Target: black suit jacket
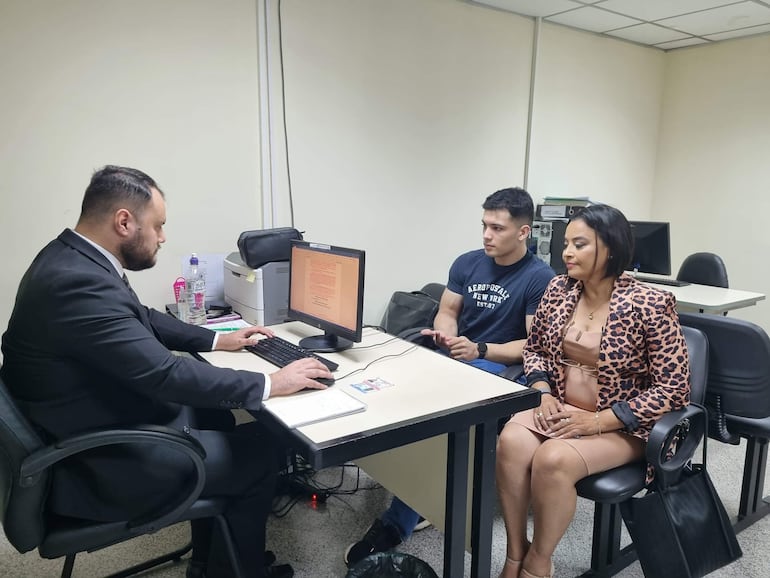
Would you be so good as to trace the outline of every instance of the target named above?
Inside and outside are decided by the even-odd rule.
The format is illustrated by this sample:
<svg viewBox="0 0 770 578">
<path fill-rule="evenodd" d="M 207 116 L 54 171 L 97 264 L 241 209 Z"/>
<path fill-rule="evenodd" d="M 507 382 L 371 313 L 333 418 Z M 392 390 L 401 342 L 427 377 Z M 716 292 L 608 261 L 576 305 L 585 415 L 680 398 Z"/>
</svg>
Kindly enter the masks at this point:
<svg viewBox="0 0 770 578">
<path fill-rule="evenodd" d="M 175 355 L 171 350 L 191 352 L 210 350 L 213 337 L 211 330 L 186 324 L 141 304 L 118 275 L 110 261 L 68 228 L 39 253 L 20 282 L 15 306 L 2 341 L 4 361 L 0 372 L 23 412 L 49 442 L 92 429 L 135 424 L 155 424 L 185 427 L 188 414 L 183 407 L 260 409 L 264 387 L 264 376 L 256 373 L 217 368 L 196 359 Z M 54 505 L 68 516 L 87 508 L 95 518 L 112 519 L 126 513 L 126 504 L 155 497 L 176 486 L 190 470 L 187 462 L 165 452 L 153 452 L 146 447 L 125 448 L 118 460 L 113 449 L 96 451 L 57 470 L 53 487 Z"/>
</svg>

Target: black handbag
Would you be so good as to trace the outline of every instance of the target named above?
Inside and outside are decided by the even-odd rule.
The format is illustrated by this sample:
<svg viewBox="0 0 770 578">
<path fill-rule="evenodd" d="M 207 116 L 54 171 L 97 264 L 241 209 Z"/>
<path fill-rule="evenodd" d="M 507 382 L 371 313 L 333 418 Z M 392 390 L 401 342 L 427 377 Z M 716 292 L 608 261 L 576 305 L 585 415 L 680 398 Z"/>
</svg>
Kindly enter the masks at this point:
<svg viewBox="0 0 770 578">
<path fill-rule="evenodd" d="M 245 231 L 240 234 L 238 239 L 237 244 L 242 261 L 250 268 L 256 269 L 269 262 L 282 261 L 289 261 L 291 253 L 291 240 L 302 240 L 302 235 L 296 228 L 287 227 L 269 229 Z"/>
<path fill-rule="evenodd" d="M 419 291 L 408 292 L 395 291 L 390 299 L 381 323 L 384 330 L 392 335 L 398 335 L 409 329 L 432 327 L 433 320 L 438 310 L 439 304 L 434 298 L 427 294 Z"/>
<path fill-rule="evenodd" d="M 693 464 L 680 470 L 675 477 L 669 472 L 656 470 L 656 477 L 645 495 L 638 498 L 632 498 L 620 504 L 621 513 L 637 552 L 644 576 L 674 578 L 699 578 L 738 559 L 743 555 L 734 530 L 706 469 L 706 437 L 703 442 L 703 464 Z"/>
</svg>

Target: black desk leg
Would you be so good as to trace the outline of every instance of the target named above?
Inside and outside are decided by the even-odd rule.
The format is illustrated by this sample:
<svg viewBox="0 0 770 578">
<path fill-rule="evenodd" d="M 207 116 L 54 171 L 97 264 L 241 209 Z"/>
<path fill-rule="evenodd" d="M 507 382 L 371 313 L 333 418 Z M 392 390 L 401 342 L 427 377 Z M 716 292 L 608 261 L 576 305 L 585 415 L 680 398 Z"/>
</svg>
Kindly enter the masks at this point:
<svg viewBox="0 0 770 578">
<path fill-rule="evenodd" d="M 471 571 L 471 578 L 485 578 L 491 575 L 491 557 L 494 508 L 496 496 L 495 480 L 497 420 L 476 425 L 475 432 L 472 520 L 471 533 L 471 550 L 472 554 Z"/>
<path fill-rule="evenodd" d="M 446 500 L 444 554 L 444 578 L 462 578 L 464 571 L 465 537 L 468 478 L 469 443 L 469 430 L 448 433 L 447 458 Z"/>
</svg>

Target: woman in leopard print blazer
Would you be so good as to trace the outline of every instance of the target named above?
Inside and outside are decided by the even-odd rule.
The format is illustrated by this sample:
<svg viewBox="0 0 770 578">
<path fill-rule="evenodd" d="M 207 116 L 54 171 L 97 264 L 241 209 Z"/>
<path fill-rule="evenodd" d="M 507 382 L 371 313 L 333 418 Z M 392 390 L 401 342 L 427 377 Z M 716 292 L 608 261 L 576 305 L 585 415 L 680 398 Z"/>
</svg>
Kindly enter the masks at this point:
<svg viewBox="0 0 770 578">
<path fill-rule="evenodd" d="M 576 482 L 586 476 L 643 458 L 650 430 L 660 416 L 689 402 L 689 361 L 672 294 L 643 285 L 623 272 L 629 265 L 633 254 L 633 239 L 629 223 L 620 211 L 605 205 L 591 205 L 578 214 L 567 226 L 563 254 L 568 273 L 553 279 L 541 300 L 524 353 L 525 370 L 529 385 L 543 391 L 539 407 L 513 416 L 501 433 L 498 444 L 497 485 L 507 532 L 507 555 L 501 578 L 550 576 L 553 571 L 551 556 L 574 516 L 576 504 Z M 526 537 L 527 517 L 530 506 L 534 514 L 534 530 L 531 544 Z"/>
</svg>

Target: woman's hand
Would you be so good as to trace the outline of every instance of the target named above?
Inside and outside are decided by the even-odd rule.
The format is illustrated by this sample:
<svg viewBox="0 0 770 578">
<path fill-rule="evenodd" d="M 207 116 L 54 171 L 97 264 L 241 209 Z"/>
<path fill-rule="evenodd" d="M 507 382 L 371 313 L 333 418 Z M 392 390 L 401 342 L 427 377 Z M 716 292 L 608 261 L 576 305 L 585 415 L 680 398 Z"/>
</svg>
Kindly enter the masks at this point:
<svg viewBox="0 0 770 578">
<path fill-rule="evenodd" d="M 553 396 L 549 393 L 542 393 L 540 406 L 534 412 L 534 423 L 538 430 L 544 433 L 550 433 L 551 429 L 551 417 L 560 413 L 564 413 L 562 404 Z"/>
<path fill-rule="evenodd" d="M 554 413 L 546 420 L 550 423 L 548 433 L 555 434 L 555 438 L 578 438 L 582 436 L 589 436 L 599 433 L 598 427 L 598 420 L 596 414 L 585 412 L 579 412 L 567 411 L 563 410 Z"/>
</svg>

